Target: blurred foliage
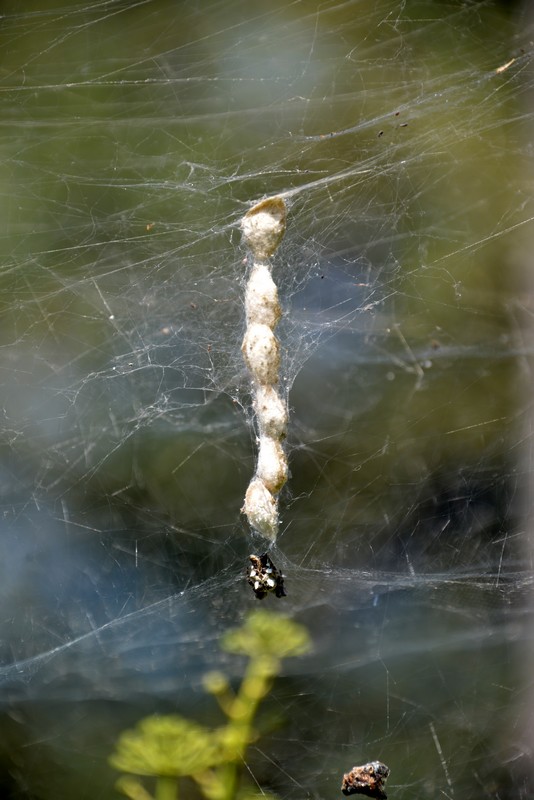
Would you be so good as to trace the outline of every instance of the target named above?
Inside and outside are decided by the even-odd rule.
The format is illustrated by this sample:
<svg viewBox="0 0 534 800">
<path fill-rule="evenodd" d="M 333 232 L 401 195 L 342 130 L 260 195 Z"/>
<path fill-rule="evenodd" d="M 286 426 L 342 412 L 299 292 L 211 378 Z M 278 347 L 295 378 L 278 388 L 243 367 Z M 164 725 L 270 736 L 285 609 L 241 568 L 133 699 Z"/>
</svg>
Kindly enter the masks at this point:
<svg viewBox="0 0 534 800">
<path fill-rule="evenodd" d="M 284 504 L 283 560 L 291 589 L 288 606 L 306 616 L 315 654 L 291 686 L 276 684 L 276 703 L 288 713 L 290 732 L 271 741 L 266 775 L 247 753 L 259 782 L 289 799 L 299 792 L 327 798 L 333 775 L 347 768 L 346 753 L 373 741 L 395 758 L 396 793 L 426 798 L 452 794 L 441 767 L 447 759 L 456 798 L 528 796 L 515 776 L 525 769 L 523 718 L 528 712 L 531 631 L 520 590 L 530 587 L 529 529 L 522 520 L 521 485 L 531 477 L 531 460 L 519 461 L 531 405 L 531 342 L 522 337 L 532 318 L 532 10 L 514 16 L 497 0 L 361 0 L 351 3 L 182 3 L 170 0 L 65 3 L 49 0 L 2 3 L 2 317 L 2 615 L 3 709 L 0 752 L 0 796 L 63 800 L 108 800 L 111 780 L 104 766 L 119 733 L 152 712 L 193 717 L 198 672 L 214 669 L 212 641 L 242 614 L 245 587 L 235 579 L 249 550 L 236 519 L 254 462 L 241 355 L 243 270 L 236 223 L 251 202 L 266 193 L 289 192 L 292 218 L 279 260 L 291 412 L 291 483 Z M 131 757 L 159 734 L 166 737 L 167 759 L 196 758 L 195 741 L 237 750 L 244 734 L 232 721 L 240 706 L 221 672 L 206 676 L 205 685 L 226 713 L 193 729 L 189 719 L 153 717 L 124 740 Z M 135 800 L 148 800 L 155 775 L 160 795 L 193 779 L 120 769 L 122 791 Z M 276 657 L 256 650 L 257 665 L 277 675 Z M 260 646 L 243 627 L 233 650 Z M 270 681 L 262 674 L 248 689 L 257 693 Z M 147 769 L 157 762 L 150 748 L 142 755 Z M 224 776 L 223 764 L 213 764 L 205 773 Z M 439 721 L 439 752 L 429 731 Z M 225 721 L 226 739 L 214 735 Z"/>
<path fill-rule="evenodd" d="M 175 800 L 178 795 L 178 779 L 189 776 L 196 782 L 206 800 L 229 800 L 251 798 L 256 794 L 253 788 L 242 787 L 240 775 L 246 749 L 257 737 L 253 722 L 260 703 L 267 693 L 284 657 L 301 655 L 309 650 L 310 644 L 306 629 L 286 617 L 259 610 L 251 613 L 241 627 L 227 632 L 222 638 L 221 645 L 225 651 L 246 655 L 249 661 L 238 691 L 234 694 L 226 677 L 220 672 L 209 673 L 204 680 L 205 689 L 215 696 L 227 719 L 223 727 L 211 730 L 178 715 L 154 715 L 140 721 L 134 730 L 124 731 L 109 762 L 115 768 L 125 773 L 117 783 L 117 789 L 133 800 Z M 152 776 L 156 779 L 155 794 L 151 795 L 138 780 L 130 775 Z"/>
</svg>

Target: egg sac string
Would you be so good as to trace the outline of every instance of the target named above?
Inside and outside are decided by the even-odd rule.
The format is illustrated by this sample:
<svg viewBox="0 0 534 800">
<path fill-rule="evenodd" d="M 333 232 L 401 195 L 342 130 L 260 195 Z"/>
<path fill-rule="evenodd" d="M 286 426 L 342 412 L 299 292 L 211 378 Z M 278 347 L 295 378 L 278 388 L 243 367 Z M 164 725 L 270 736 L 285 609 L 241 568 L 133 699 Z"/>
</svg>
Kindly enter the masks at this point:
<svg viewBox="0 0 534 800">
<path fill-rule="evenodd" d="M 288 472 L 287 460 L 282 444 L 286 436 L 288 417 L 287 407 L 278 390 L 280 358 L 280 346 L 274 332 L 281 315 L 278 291 L 272 277 L 270 260 L 278 247 L 285 231 L 286 221 L 286 206 L 282 197 L 273 197 L 262 201 L 251 208 L 243 218 L 241 224 L 244 240 L 251 254 L 251 269 L 245 292 L 246 329 L 242 345 L 244 359 L 251 375 L 253 404 L 258 428 L 258 454 L 256 470 L 246 492 L 243 510 L 251 527 L 272 542 L 276 541 L 279 523 L 277 495 L 287 480 Z"/>
</svg>

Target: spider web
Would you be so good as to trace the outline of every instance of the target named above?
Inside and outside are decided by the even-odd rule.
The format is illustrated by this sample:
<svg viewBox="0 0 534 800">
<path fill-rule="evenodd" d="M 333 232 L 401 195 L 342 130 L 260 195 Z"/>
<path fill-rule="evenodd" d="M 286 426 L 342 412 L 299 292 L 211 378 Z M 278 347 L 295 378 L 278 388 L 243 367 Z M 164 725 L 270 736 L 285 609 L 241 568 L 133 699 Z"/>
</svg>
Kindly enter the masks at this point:
<svg viewBox="0 0 534 800">
<path fill-rule="evenodd" d="M 354 765 L 378 758 L 391 768 L 390 797 L 531 797 L 531 564 L 530 519 L 532 160 L 532 18 L 527 4 L 383 0 L 179 3 L 162 0 L 2 4 L 2 330 L 2 617 L 0 624 L 2 707 L 1 785 L 6 797 L 114 797 L 114 776 L 106 761 L 119 732 L 150 712 L 175 710 L 213 725 L 220 721 L 201 684 L 202 675 L 216 665 L 238 680 L 243 664 L 217 650 L 218 637 L 258 603 L 244 578 L 248 554 L 264 550 L 238 513 L 255 463 L 256 443 L 248 377 L 241 357 L 247 265 L 238 227 L 242 216 L 260 197 L 281 194 L 289 206 L 287 233 L 272 266 L 285 313 L 276 331 L 283 350 L 281 389 L 291 408 L 287 449 L 292 474 L 280 497 L 281 533 L 269 555 L 284 574 L 288 598 L 261 601 L 309 627 L 314 653 L 286 665 L 265 706 L 264 735 L 246 764 L 256 784 L 283 797 L 340 796 L 341 775 Z"/>
</svg>

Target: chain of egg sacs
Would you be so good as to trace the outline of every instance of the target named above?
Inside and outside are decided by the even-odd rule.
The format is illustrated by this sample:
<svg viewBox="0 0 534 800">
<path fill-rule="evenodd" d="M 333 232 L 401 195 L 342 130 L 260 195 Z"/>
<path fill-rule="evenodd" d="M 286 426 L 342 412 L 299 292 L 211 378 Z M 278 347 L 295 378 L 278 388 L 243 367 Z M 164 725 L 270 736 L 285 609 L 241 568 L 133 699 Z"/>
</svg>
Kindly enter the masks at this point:
<svg viewBox="0 0 534 800">
<path fill-rule="evenodd" d="M 286 437 L 288 417 L 286 405 L 278 391 L 280 356 L 280 347 L 274 331 L 281 315 L 277 288 L 271 275 L 270 260 L 278 247 L 285 231 L 286 221 L 286 206 L 282 197 L 273 197 L 260 202 L 248 211 L 241 223 L 244 240 L 252 256 L 252 263 L 245 294 L 246 330 L 242 345 L 243 356 L 252 378 L 253 405 L 258 426 L 258 456 L 256 470 L 247 490 L 242 510 L 253 529 L 274 542 L 277 536 L 279 520 L 277 495 L 288 479 L 288 463 L 281 443 Z"/>
</svg>

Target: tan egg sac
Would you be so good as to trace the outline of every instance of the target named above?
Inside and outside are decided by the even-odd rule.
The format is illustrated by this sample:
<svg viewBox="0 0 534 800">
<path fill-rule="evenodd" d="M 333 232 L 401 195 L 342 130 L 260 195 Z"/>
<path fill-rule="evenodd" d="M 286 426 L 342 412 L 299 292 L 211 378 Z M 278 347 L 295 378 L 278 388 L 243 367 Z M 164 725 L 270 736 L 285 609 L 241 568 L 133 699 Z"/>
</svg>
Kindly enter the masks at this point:
<svg viewBox="0 0 534 800">
<path fill-rule="evenodd" d="M 256 472 L 256 477 L 263 482 L 267 489 L 274 494 L 278 493 L 287 480 L 288 472 L 287 460 L 280 442 L 275 439 L 265 436 L 260 436 L 258 458 Z"/>
<path fill-rule="evenodd" d="M 254 380 L 261 385 L 277 385 L 280 359 L 279 342 L 268 325 L 254 323 L 248 326 L 242 344 L 242 350 L 244 358 Z"/>
<path fill-rule="evenodd" d="M 277 288 L 272 278 L 269 267 L 264 264 L 254 264 L 247 284 L 245 298 L 245 305 L 247 321 L 264 324 L 274 329 L 281 315 L 281 310 L 278 298 Z"/>
<path fill-rule="evenodd" d="M 243 218 L 241 224 L 244 239 L 256 262 L 260 262 L 271 257 L 279 246 L 285 232 L 287 212 L 285 202 L 282 197 L 277 196 L 260 201 L 248 211 Z"/>
<path fill-rule="evenodd" d="M 275 541 L 277 536 L 278 528 L 278 512 L 276 499 L 259 478 L 253 478 L 246 491 L 244 505 L 242 509 L 248 520 L 252 528 L 257 531 L 270 540 Z"/>
<path fill-rule="evenodd" d="M 274 254 L 285 232 L 286 208 L 283 198 L 273 197 L 260 202 L 247 212 L 241 223 L 244 240 L 251 253 L 252 264 L 245 292 L 245 305 L 247 326 L 242 345 L 243 357 L 251 375 L 253 400 L 259 430 L 258 457 L 256 472 L 247 490 L 242 511 L 253 529 L 274 542 L 278 531 L 278 510 L 277 495 L 287 480 L 288 472 L 287 459 L 281 443 L 286 436 L 288 415 L 286 405 L 278 392 L 280 349 L 274 330 L 281 315 L 277 288 L 272 277 L 269 259 Z"/>
<path fill-rule="evenodd" d="M 274 386 L 268 385 L 261 385 L 255 388 L 254 406 L 260 434 L 280 440 L 285 439 L 287 432 L 288 416 L 287 407 L 280 397 Z"/>
</svg>

